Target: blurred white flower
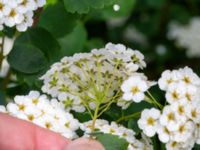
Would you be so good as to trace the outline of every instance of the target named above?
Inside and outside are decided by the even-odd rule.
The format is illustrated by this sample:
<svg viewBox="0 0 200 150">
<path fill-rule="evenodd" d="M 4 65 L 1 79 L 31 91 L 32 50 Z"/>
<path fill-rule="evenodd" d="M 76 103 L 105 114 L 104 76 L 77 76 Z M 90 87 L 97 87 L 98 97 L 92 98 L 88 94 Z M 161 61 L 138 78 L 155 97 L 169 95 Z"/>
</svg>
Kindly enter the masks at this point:
<svg viewBox="0 0 200 150">
<path fill-rule="evenodd" d="M 6 113 L 6 110 L 5 106 L 1 106 L 0 104 L 0 112 L 2 113 Z"/>
<path fill-rule="evenodd" d="M 162 55 L 166 54 L 167 50 L 168 49 L 164 46 L 166 45 L 160 44 L 156 46 L 156 50 L 157 54 L 162 56 Z"/>
<path fill-rule="evenodd" d="M 190 21 L 188 25 L 183 25 L 179 24 L 176 22 L 171 22 L 169 26 L 168 37 L 170 39 L 172 39 L 176 41 L 177 45 L 186 49 L 187 50 L 186 52 L 188 57 L 200 57 L 200 52 L 199 50 L 200 44 L 199 40 L 200 42 L 200 20 L 199 16 L 197 17 L 193 17 Z"/>
<path fill-rule="evenodd" d="M 126 41 L 127 40 L 131 42 L 137 43 L 141 45 L 146 46 L 148 45 L 148 41 L 145 35 L 141 32 L 137 30 L 137 28 L 131 25 L 132 26 L 128 26 L 125 30 L 123 34 L 123 35 Z"/>
</svg>

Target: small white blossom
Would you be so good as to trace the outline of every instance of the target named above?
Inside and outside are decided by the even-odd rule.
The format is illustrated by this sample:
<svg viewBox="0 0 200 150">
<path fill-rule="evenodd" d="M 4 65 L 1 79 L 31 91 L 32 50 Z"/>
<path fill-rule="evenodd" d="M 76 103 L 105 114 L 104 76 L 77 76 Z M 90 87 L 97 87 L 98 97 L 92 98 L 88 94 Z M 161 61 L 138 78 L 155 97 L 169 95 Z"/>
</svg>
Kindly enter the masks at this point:
<svg viewBox="0 0 200 150">
<path fill-rule="evenodd" d="M 178 129 L 180 122 L 178 121 L 180 121 L 178 116 L 176 112 L 172 110 L 173 109 L 169 106 L 165 106 L 163 110 L 163 112 L 160 117 L 160 124 L 164 126 L 166 126 L 169 131 L 173 131 Z"/>
<path fill-rule="evenodd" d="M 160 89 L 166 91 L 168 89 L 169 85 L 175 82 L 179 79 L 180 73 L 175 70 L 176 71 L 174 71 L 167 70 L 163 72 L 161 77 L 158 81 L 158 86 L 159 84 Z"/>
<path fill-rule="evenodd" d="M 122 91 L 124 92 L 123 97 L 124 100 L 131 101 L 131 100 L 135 102 L 142 102 L 140 101 L 144 100 L 145 96 L 144 91 L 145 93 L 148 89 L 149 88 L 146 81 L 141 78 L 140 76 L 133 76 L 131 77 L 130 77 L 126 80 L 125 80 L 121 86 Z"/>
<path fill-rule="evenodd" d="M 180 124 L 177 131 L 173 132 L 171 138 L 173 141 L 180 142 L 186 142 L 192 138 L 193 138 L 193 134 L 195 129 L 195 126 L 193 122 L 189 121 L 185 122 L 187 123 Z"/>
<path fill-rule="evenodd" d="M 157 132 L 158 134 L 159 140 L 164 143 L 166 143 L 170 141 L 170 138 L 171 134 L 170 136 L 171 132 L 167 129 L 167 127 L 160 125 L 158 128 Z"/>
<path fill-rule="evenodd" d="M 156 133 L 158 129 L 158 124 L 159 126 L 158 122 L 160 115 L 160 111 L 154 108 L 150 109 L 144 109 L 142 112 L 141 117 L 138 121 L 138 125 L 140 129 L 142 129 L 145 134 L 150 137 L 154 136 Z"/>
</svg>

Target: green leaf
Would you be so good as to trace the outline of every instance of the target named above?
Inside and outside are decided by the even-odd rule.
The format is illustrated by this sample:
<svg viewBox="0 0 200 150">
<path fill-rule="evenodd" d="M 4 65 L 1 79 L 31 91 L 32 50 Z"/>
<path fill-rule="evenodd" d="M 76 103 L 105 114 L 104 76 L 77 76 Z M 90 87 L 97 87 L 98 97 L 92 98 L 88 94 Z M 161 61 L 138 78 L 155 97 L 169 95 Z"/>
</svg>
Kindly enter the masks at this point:
<svg viewBox="0 0 200 150">
<path fill-rule="evenodd" d="M 38 48 L 44 53 L 49 63 L 52 63 L 56 61 L 60 58 L 60 48 L 59 44 L 49 32 L 42 28 L 36 27 L 38 28 L 33 28 L 22 34 L 16 39 L 15 43 L 17 44 L 21 44 L 25 43 L 36 46 Z"/>
<path fill-rule="evenodd" d="M 86 51 L 90 51 L 92 49 L 96 48 L 100 48 L 104 47 L 104 43 L 102 39 L 100 38 L 93 38 L 89 40 L 88 40 L 85 47 Z"/>
<path fill-rule="evenodd" d="M 200 145 L 196 144 L 195 145 L 193 149 L 195 150 L 199 150 L 200 149 Z"/>
<path fill-rule="evenodd" d="M 28 84 L 29 87 L 36 87 L 40 86 L 40 81 L 36 80 L 37 79 L 44 74 L 49 66 L 53 63 L 60 59 L 61 56 L 60 51 L 61 53 L 59 44 L 55 38 L 46 30 L 40 27 L 35 27 L 37 28 L 32 28 L 27 31 L 23 33 L 18 37 L 17 38 L 15 42 L 14 47 L 10 55 L 9 54 L 10 59 L 11 67 L 18 71 L 19 72 L 16 72 L 18 80 L 19 82 L 23 84 L 24 83 Z M 28 44 L 28 47 L 32 47 L 30 53 L 26 48 Z M 17 59 L 15 55 L 19 55 L 21 52 L 20 60 Z M 26 65 L 27 63 L 27 66 L 23 66 L 19 65 L 21 60 L 21 63 L 27 62 L 26 63 L 22 65 Z M 41 62 L 41 57 L 43 62 L 44 63 L 39 63 Z M 20 44 L 20 50 L 18 50 L 19 46 Z M 32 61 L 34 61 L 34 62 L 32 66 Z M 33 65 L 36 63 L 38 65 Z M 16 61 L 17 63 L 14 62 Z"/>
<path fill-rule="evenodd" d="M 189 11 L 188 11 L 186 7 L 179 5 L 173 5 L 170 10 L 170 15 L 171 19 L 175 20 L 181 23 L 186 24 L 188 23 L 191 17 L 191 15 Z"/>
<path fill-rule="evenodd" d="M 80 14 L 87 13 L 88 13 L 91 8 L 100 9 L 100 8 L 104 8 L 105 6 L 113 4 L 113 2 L 116 0 L 64 0 L 64 3 L 66 10 L 72 13 L 75 13 L 76 12 Z"/>
<path fill-rule="evenodd" d="M 5 26 L 3 31 L 6 36 L 10 38 L 13 38 L 16 32 L 16 29 L 14 27 L 12 28 Z"/>
<path fill-rule="evenodd" d="M 164 5 L 164 3 L 167 1 L 165 0 L 158 0 L 160 1 L 156 0 L 146 0 L 147 4 L 151 7 L 155 8 L 159 8 Z"/>
<path fill-rule="evenodd" d="M 128 144 L 128 142 L 124 139 L 120 138 L 117 136 L 109 134 L 101 134 L 97 133 L 96 135 L 95 133 L 95 136 L 100 143 L 104 146 L 106 150 L 127 150 Z"/>
<path fill-rule="evenodd" d="M 104 116 L 110 120 L 116 120 L 120 118 L 121 116 L 121 112 L 122 114 L 121 110 L 122 112 L 121 108 L 115 105 L 111 105 L 111 106 L 104 114 L 107 116 Z"/>
<path fill-rule="evenodd" d="M 133 103 L 124 111 L 125 113 L 125 115 L 129 115 L 134 113 L 143 111 L 145 108 L 151 108 L 152 106 L 152 105 L 144 101 L 140 102 L 142 103 Z"/>
<path fill-rule="evenodd" d="M 53 36 L 57 37 L 61 37 L 72 31 L 74 27 L 76 24 L 76 15 L 71 14 L 66 11 L 64 7 L 63 3 L 59 2 L 54 5 L 51 5 L 46 8 L 42 13 L 39 21 L 38 26 L 42 27 L 49 31 Z"/>
<path fill-rule="evenodd" d="M 166 150 L 166 145 L 163 143 L 161 143 L 161 150 Z"/>
<path fill-rule="evenodd" d="M 5 105 L 6 103 L 5 96 L 5 92 L 0 89 L 0 105 Z"/>
<path fill-rule="evenodd" d="M 77 25 L 71 33 L 66 35 L 66 36 L 63 37 L 58 40 L 61 46 L 62 56 L 71 55 L 77 52 L 81 52 L 82 51 L 87 39 L 87 32 L 83 25 L 80 23 L 77 24 Z"/>
<path fill-rule="evenodd" d="M 141 132 L 140 128 L 139 128 L 137 123 L 138 119 L 132 119 L 128 121 L 128 128 L 133 129 L 133 130 L 136 134 L 137 135 Z"/>
<path fill-rule="evenodd" d="M 74 117 L 79 120 L 79 122 L 83 123 L 91 120 L 91 117 L 89 113 L 87 112 L 82 113 L 72 112 Z"/>
<path fill-rule="evenodd" d="M 46 3 L 45 7 L 46 6 L 51 5 L 57 3 L 59 1 L 57 0 L 47 0 Z"/>
<path fill-rule="evenodd" d="M 44 55 L 41 50 L 34 46 L 29 44 L 15 44 L 13 48 L 9 55 L 8 56 L 8 60 L 11 67 L 16 70 L 25 73 L 35 73 L 41 70 L 47 65 L 47 61 Z"/>
<path fill-rule="evenodd" d="M 156 150 L 161 150 L 160 143 L 161 143 L 158 138 L 159 137 L 155 136 L 151 138 L 153 146 L 153 149 Z"/>
</svg>

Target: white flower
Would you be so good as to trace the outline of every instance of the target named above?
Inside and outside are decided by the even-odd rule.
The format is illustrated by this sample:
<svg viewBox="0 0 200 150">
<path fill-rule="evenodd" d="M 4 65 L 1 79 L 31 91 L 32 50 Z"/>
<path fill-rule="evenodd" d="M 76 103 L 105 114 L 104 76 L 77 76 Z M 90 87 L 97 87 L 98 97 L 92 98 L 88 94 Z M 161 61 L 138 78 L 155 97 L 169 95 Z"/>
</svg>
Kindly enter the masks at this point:
<svg viewBox="0 0 200 150">
<path fill-rule="evenodd" d="M 173 141 L 180 142 L 186 142 L 192 138 L 193 138 L 193 134 L 195 129 L 195 126 L 193 122 L 192 121 L 188 121 L 188 122 L 181 124 L 179 126 L 177 131 L 173 132 L 171 137 Z"/>
<path fill-rule="evenodd" d="M 126 64 L 126 66 L 125 67 L 129 75 L 130 74 L 135 73 L 139 68 L 139 66 L 138 65 L 131 62 L 131 63 Z"/>
<path fill-rule="evenodd" d="M 50 130 L 56 131 L 57 127 L 57 123 L 55 119 L 56 118 L 52 118 L 54 117 L 48 114 L 44 114 L 44 115 L 35 120 L 34 119 L 34 123 L 35 123 L 40 126 L 44 128 L 46 128 Z"/>
<path fill-rule="evenodd" d="M 160 116 L 160 111 L 154 108 L 150 108 L 152 109 L 144 109 L 142 112 L 141 117 L 138 121 L 138 125 L 140 129 L 142 129 L 145 134 L 150 137 L 154 136 L 156 133 L 158 129 L 158 120 Z"/>
<path fill-rule="evenodd" d="M 157 132 L 158 134 L 159 140 L 164 143 L 165 143 L 169 142 L 170 138 L 170 136 L 171 132 L 164 126 L 160 125 L 158 128 Z"/>
<path fill-rule="evenodd" d="M 118 100 L 117 102 L 117 106 L 119 106 L 124 110 L 128 108 L 130 106 L 131 102 L 130 101 L 122 100 Z"/>
<path fill-rule="evenodd" d="M 38 109 L 36 108 L 38 107 L 34 107 L 31 105 L 29 106 L 27 106 L 27 107 L 24 112 L 24 113 L 26 117 L 26 118 L 23 119 L 33 122 L 42 115 L 43 115 L 43 112 Z"/>
<path fill-rule="evenodd" d="M 140 101 L 144 100 L 145 95 L 144 92 L 148 90 L 149 86 L 148 88 L 147 82 L 143 80 L 140 76 L 131 76 L 133 77 L 129 77 L 126 81 L 125 80 L 121 86 L 122 91 L 124 92 L 123 97 L 124 100 L 131 101 L 131 100 L 135 102 L 142 102 Z"/>
<path fill-rule="evenodd" d="M 5 15 L 5 14 L 7 11 L 9 7 L 4 0 L 0 0 L 0 17 L 1 19 L 0 20 L 5 20 L 3 19 Z"/>
<path fill-rule="evenodd" d="M 170 142 L 166 144 L 166 149 L 169 150 L 180 150 L 180 144 L 179 143 L 174 141 L 170 141 Z"/>
<path fill-rule="evenodd" d="M 167 91 L 166 94 L 166 98 L 167 102 L 169 102 L 171 104 L 175 102 L 181 101 L 184 97 L 185 87 L 184 89 L 185 84 L 184 84 L 180 82 L 181 83 L 174 83 L 169 86 Z"/>
<path fill-rule="evenodd" d="M 42 7 L 46 4 L 46 0 L 35 0 L 36 8 L 37 10 L 38 7 Z"/>
<path fill-rule="evenodd" d="M 198 17 L 192 17 L 188 25 L 182 25 L 176 22 L 171 22 L 169 26 L 168 38 L 172 40 L 175 40 L 176 44 L 177 45 L 181 47 L 186 49 L 187 50 L 186 52 L 187 56 L 192 58 L 193 57 L 198 57 L 200 56 L 199 49 L 200 45 L 199 41 L 200 39 L 199 35 L 200 29 L 200 18 Z"/>
<path fill-rule="evenodd" d="M 197 124 L 196 126 L 195 137 L 196 141 L 194 141 L 198 144 L 200 144 L 200 124 Z"/>
<path fill-rule="evenodd" d="M 162 90 L 166 91 L 168 89 L 169 85 L 177 81 L 180 77 L 180 73 L 178 71 L 174 70 L 174 71 L 167 70 L 163 72 L 161 77 L 158 81 L 159 88 Z"/>
<path fill-rule="evenodd" d="M 2 113 L 6 113 L 6 109 L 5 106 L 0 105 L 0 112 Z"/>
<path fill-rule="evenodd" d="M 32 26 L 33 22 L 33 12 L 32 11 L 28 11 L 28 12 L 24 14 L 24 16 L 23 21 L 19 24 L 16 25 L 17 30 L 23 32 L 27 30 L 27 28 Z"/>
<path fill-rule="evenodd" d="M 25 106 L 24 105 L 20 106 L 21 105 L 17 106 L 19 105 L 13 103 L 9 103 L 6 108 L 7 108 L 8 112 L 13 115 L 17 115 L 24 112 Z"/>
<path fill-rule="evenodd" d="M 79 98 L 79 97 L 69 94 L 63 93 L 61 93 L 58 97 L 59 100 L 62 101 L 65 107 L 68 111 L 72 109 L 73 110 L 77 112 L 84 112 L 85 110 L 85 108 L 83 104 L 82 104 L 80 99 Z"/>
<path fill-rule="evenodd" d="M 197 74 L 194 73 L 192 69 L 186 66 L 186 67 L 179 69 L 179 71 L 181 75 L 181 79 L 184 83 L 188 84 L 192 84 L 198 86 L 200 86 L 200 79 L 197 75 Z"/>
<path fill-rule="evenodd" d="M 176 102 L 174 103 L 170 106 L 171 108 L 175 113 L 180 122 L 184 122 L 188 119 L 186 115 L 187 107 L 188 103 L 184 101 L 179 101 L 181 102 Z"/>
<path fill-rule="evenodd" d="M 178 129 L 180 122 L 178 121 L 180 121 L 176 112 L 174 112 L 170 106 L 165 106 L 162 113 L 160 117 L 160 124 L 164 126 L 166 126 L 169 131 L 174 131 Z"/>
<path fill-rule="evenodd" d="M 25 13 L 31 10 L 33 10 L 33 7 L 35 4 L 34 0 L 19 0 L 18 7 L 17 8 L 20 13 Z"/>
<path fill-rule="evenodd" d="M 102 131 L 104 133 L 116 135 L 120 135 L 120 133 L 119 126 L 114 122 L 113 121 L 110 125 L 108 124 L 103 126 L 100 131 Z"/>
<path fill-rule="evenodd" d="M 186 107 L 186 113 L 187 117 L 188 117 L 193 121 L 198 124 L 200 123 L 200 108 L 199 110 L 200 105 L 198 104 L 193 103 L 191 104 L 187 104 Z"/>
<path fill-rule="evenodd" d="M 10 9 L 6 12 L 6 16 L 4 22 L 6 26 L 11 27 L 16 26 L 14 25 L 19 24 L 23 21 L 24 17 L 17 9 L 18 8 L 12 7 L 14 8 L 8 8 Z"/>
</svg>

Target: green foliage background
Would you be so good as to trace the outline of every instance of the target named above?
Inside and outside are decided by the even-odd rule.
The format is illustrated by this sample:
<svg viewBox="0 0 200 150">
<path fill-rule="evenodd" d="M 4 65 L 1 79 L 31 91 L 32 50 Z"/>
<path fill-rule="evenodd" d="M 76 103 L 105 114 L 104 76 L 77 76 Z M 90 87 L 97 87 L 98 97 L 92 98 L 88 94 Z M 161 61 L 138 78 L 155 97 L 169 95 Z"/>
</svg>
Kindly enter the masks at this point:
<svg viewBox="0 0 200 150">
<path fill-rule="evenodd" d="M 89 51 L 93 48 L 99 48 L 104 46 L 107 42 L 122 43 L 134 49 L 138 49 L 144 54 L 148 65 L 145 70 L 146 74 L 150 79 L 157 80 L 162 72 L 167 69 L 173 69 L 187 65 L 193 68 L 195 72 L 200 73 L 199 69 L 200 59 L 190 59 L 186 57 L 186 50 L 176 46 L 174 41 L 167 40 L 167 29 L 170 21 L 175 20 L 183 24 L 187 24 L 191 17 L 200 15 L 200 0 L 47 0 L 47 5 L 42 9 L 37 11 L 35 19 L 34 27 L 29 29 L 27 32 L 20 34 L 13 29 L 6 29 L 5 34 L 10 37 L 18 35 L 11 52 L 8 56 L 8 60 L 11 68 L 6 78 L 0 78 L 0 104 L 6 104 L 6 97 L 11 98 L 16 95 L 25 94 L 31 90 L 40 90 L 41 84 L 38 78 L 47 71 L 52 64 L 65 56 L 69 56 L 79 52 L 85 52 Z M 123 112 L 114 107 L 104 115 L 110 120 L 117 120 L 122 115 L 130 114 L 149 106 L 144 103 L 142 105 L 134 104 L 127 110 Z M 146 37 L 146 44 L 142 43 L 126 38 L 125 33 L 128 28 L 133 26 Z M 139 131 L 134 119 L 123 122 L 127 127 L 132 128 L 138 133 Z M 160 44 L 166 45 L 166 52 L 163 54 L 158 54 L 155 47 Z M 155 91 L 154 96 L 161 100 L 161 104 L 163 99 L 162 94 L 157 92 L 156 86 L 152 91 Z M 119 11 L 113 11 L 113 4 L 117 4 L 121 7 Z M 16 81 L 10 81 L 10 74 L 14 74 L 18 77 Z M 13 82 L 18 86 L 11 87 L 7 85 Z M 158 145 L 157 150 L 164 149 L 162 145 Z M 87 114 L 82 118 L 87 120 Z M 104 138 L 99 136 L 100 139 Z M 78 116 L 80 114 L 74 114 Z"/>
</svg>

